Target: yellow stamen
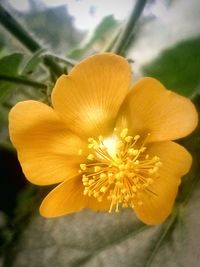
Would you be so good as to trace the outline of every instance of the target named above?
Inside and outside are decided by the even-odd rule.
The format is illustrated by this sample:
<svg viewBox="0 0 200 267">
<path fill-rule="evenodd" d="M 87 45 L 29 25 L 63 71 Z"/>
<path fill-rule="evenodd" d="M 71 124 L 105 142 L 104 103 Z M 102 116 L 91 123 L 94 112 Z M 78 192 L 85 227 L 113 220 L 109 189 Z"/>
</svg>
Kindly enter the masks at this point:
<svg viewBox="0 0 200 267">
<path fill-rule="evenodd" d="M 80 164 L 80 166 L 81 170 L 85 171 L 86 169 L 86 164 Z"/>
<path fill-rule="evenodd" d="M 123 140 L 125 138 L 128 132 L 128 129 L 126 128 L 124 128 L 121 132 L 120 136 Z"/>
<path fill-rule="evenodd" d="M 94 160 L 94 158 L 95 158 L 93 154 L 89 154 L 87 158 L 89 160 Z"/>
<path fill-rule="evenodd" d="M 147 141 L 149 134 L 138 144 L 138 140 L 142 138 L 138 135 L 134 136 L 128 135 L 128 129 L 124 128 L 120 132 L 116 129 L 114 129 L 113 136 L 105 139 L 103 136 L 99 136 L 97 140 L 91 137 L 88 139 L 90 152 L 86 159 L 94 162 L 80 164 L 80 170 L 82 173 L 82 181 L 85 188 L 83 194 L 86 195 L 95 197 L 99 202 L 106 198 L 110 201 L 110 206 L 109 213 L 114 209 L 118 213 L 121 207 L 129 207 L 133 208 L 136 205 L 144 205 L 141 196 L 141 192 L 144 191 L 148 194 L 152 194 L 156 195 L 156 193 L 151 190 L 150 187 L 159 176 L 159 169 L 162 164 L 159 157 L 155 156 L 151 157 L 150 155 L 145 153 L 146 149 L 147 149 L 145 145 Z"/>
</svg>

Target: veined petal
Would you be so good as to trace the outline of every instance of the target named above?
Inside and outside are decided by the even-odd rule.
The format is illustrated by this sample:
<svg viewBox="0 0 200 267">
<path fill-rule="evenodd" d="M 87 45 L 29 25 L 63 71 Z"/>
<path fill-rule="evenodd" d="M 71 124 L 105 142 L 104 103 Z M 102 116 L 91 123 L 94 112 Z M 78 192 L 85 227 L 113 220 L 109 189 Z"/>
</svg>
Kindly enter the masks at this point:
<svg viewBox="0 0 200 267">
<path fill-rule="evenodd" d="M 23 171 L 28 179 L 33 183 L 43 185 L 61 182 L 70 176 L 77 174 L 78 167 L 81 160 L 79 155 L 78 157 L 78 150 L 84 147 L 83 142 L 77 137 L 66 129 L 66 127 L 60 120 L 60 119 L 51 107 L 36 101 L 25 101 L 19 103 L 13 107 L 9 115 L 9 125 L 10 137 L 12 142 L 16 148 L 18 153 L 18 157 L 22 167 Z"/>
<path fill-rule="evenodd" d="M 173 142 L 167 141 L 169 142 L 154 143 L 150 144 L 147 153 L 152 156 L 158 156 L 162 163 L 162 165 L 159 170 L 159 176 L 149 188 L 150 191 L 143 191 L 140 196 L 140 198 L 142 201 L 142 205 L 139 205 L 136 201 L 135 206 L 135 210 L 136 214 L 140 220 L 147 224 L 153 225 L 162 223 L 169 215 L 171 213 L 181 179 L 181 177 L 189 171 L 192 162 L 192 158 L 188 151 L 183 147 Z"/>
<path fill-rule="evenodd" d="M 113 127 L 115 118 L 120 106 L 124 99 L 129 89 L 131 78 L 131 71 L 127 61 L 122 57 L 109 53 L 105 53 L 92 56 L 75 66 L 72 70 L 69 75 L 62 75 L 57 81 L 54 89 L 52 93 L 52 102 L 55 109 L 70 129 L 80 135 L 92 136 L 106 134 Z"/>
<path fill-rule="evenodd" d="M 59 185 L 53 190 L 49 193 L 43 201 L 40 207 L 40 212 L 42 216 L 47 217 L 56 217 L 75 212 L 79 211 L 84 208 L 90 208 L 96 211 L 108 209 L 107 202 L 99 202 L 94 198 L 83 195 L 84 187 L 81 180 L 81 176 L 75 176 L 70 179 L 65 181 Z"/>
<path fill-rule="evenodd" d="M 87 199 L 88 198 L 83 195 L 83 187 L 80 176 L 77 176 L 65 181 L 57 186 L 56 188 L 49 193 L 43 201 L 40 207 L 40 212 L 42 216 L 47 217 L 55 217 L 65 215 L 65 214 L 75 212 L 80 210 L 86 206 Z"/>
<path fill-rule="evenodd" d="M 148 142 L 173 140 L 184 137 L 192 132 L 198 124 L 198 117 L 197 112 L 192 102 L 187 98 L 165 89 L 161 83 L 155 79 L 151 78 L 144 78 L 139 80 L 127 96 L 119 112 L 118 125 L 122 125 L 122 127 L 128 127 L 133 133 L 140 134 L 144 134 L 151 133 Z"/>
</svg>

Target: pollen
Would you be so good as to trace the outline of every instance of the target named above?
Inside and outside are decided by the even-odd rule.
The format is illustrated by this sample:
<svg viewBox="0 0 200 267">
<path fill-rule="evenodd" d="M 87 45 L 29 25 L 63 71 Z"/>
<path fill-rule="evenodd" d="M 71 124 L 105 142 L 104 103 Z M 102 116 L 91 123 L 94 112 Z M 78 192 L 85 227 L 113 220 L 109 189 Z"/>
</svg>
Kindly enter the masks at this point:
<svg viewBox="0 0 200 267">
<path fill-rule="evenodd" d="M 103 199 L 110 201 L 110 205 L 109 212 L 113 211 L 119 212 L 120 208 L 127 208 L 129 207 L 134 208 L 135 204 L 140 206 L 143 204 L 141 196 L 141 192 L 148 194 L 156 194 L 151 187 L 155 180 L 159 178 L 159 170 L 162 165 L 159 157 L 155 155 L 148 155 L 147 143 L 149 134 L 143 138 L 139 135 L 131 136 L 127 127 L 119 131 L 115 128 L 111 137 L 107 138 L 100 136 L 96 139 L 92 137 L 88 138 L 88 143 L 89 153 L 86 158 L 86 163 L 81 163 L 79 172 L 82 174 L 82 181 L 85 188 L 83 194 L 97 199 L 97 201 L 103 201 Z"/>
</svg>

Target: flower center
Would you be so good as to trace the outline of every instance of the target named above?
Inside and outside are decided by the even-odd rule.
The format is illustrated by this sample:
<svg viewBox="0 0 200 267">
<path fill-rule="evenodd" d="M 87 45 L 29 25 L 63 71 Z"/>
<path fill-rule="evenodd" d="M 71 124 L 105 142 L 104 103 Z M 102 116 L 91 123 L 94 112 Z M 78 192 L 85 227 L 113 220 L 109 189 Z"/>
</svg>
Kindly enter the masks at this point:
<svg viewBox="0 0 200 267">
<path fill-rule="evenodd" d="M 88 146 L 90 153 L 87 157 L 87 163 L 80 164 L 80 173 L 82 173 L 82 181 L 85 188 L 83 194 L 97 198 L 98 201 L 102 201 L 105 196 L 110 202 L 110 207 L 109 211 L 110 213 L 114 208 L 117 213 L 120 206 L 125 207 L 134 207 L 134 203 L 142 205 L 142 200 L 140 197 L 140 193 L 145 190 L 147 193 L 156 194 L 148 188 L 159 175 L 158 176 L 158 171 L 161 164 L 160 158 L 156 156 L 150 157 L 150 155 L 146 153 L 146 148 L 145 146 L 149 133 L 142 143 L 140 135 L 132 136 L 128 135 L 128 129 L 126 128 L 119 132 L 115 129 L 112 137 L 108 139 L 105 139 L 100 135 L 97 140 L 93 138 L 88 138 Z"/>
</svg>

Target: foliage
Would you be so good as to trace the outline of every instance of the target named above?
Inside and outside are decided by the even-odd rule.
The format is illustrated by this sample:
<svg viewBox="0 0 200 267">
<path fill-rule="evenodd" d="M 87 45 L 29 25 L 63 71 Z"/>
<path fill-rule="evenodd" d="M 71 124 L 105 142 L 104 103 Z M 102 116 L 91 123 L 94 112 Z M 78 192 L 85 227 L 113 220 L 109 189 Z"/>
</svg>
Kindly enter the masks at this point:
<svg viewBox="0 0 200 267">
<path fill-rule="evenodd" d="M 106 45 L 106 44 L 109 40 L 111 35 L 116 31 L 119 26 L 117 21 L 114 19 L 113 15 L 109 15 L 104 18 L 103 19 L 95 29 L 93 34 L 89 40 L 85 44 L 80 47 L 74 49 L 70 52 L 69 52 L 68 56 L 75 59 L 79 59 L 82 58 L 87 55 L 90 50 L 94 51 L 95 53 L 95 50 L 98 51 L 98 48 Z M 96 50 L 95 48 L 96 46 Z"/>
<path fill-rule="evenodd" d="M 200 83 L 200 37 L 196 38 L 182 41 L 181 43 L 175 45 L 175 46 L 168 49 L 163 52 L 154 60 L 148 64 L 143 67 L 143 75 L 154 77 L 161 81 L 168 88 L 173 90 L 186 96 L 191 96 L 195 90 L 199 87 Z"/>
<path fill-rule="evenodd" d="M 23 55 L 19 53 L 14 53 L 14 54 L 4 57 L 0 60 L 0 75 L 6 74 L 7 75 L 17 76 L 19 73 L 19 68 L 23 58 Z M 2 102 L 8 93 L 14 88 L 15 88 L 15 85 L 8 83 L 5 82 L 0 84 L 0 101 Z"/>
</svg>

